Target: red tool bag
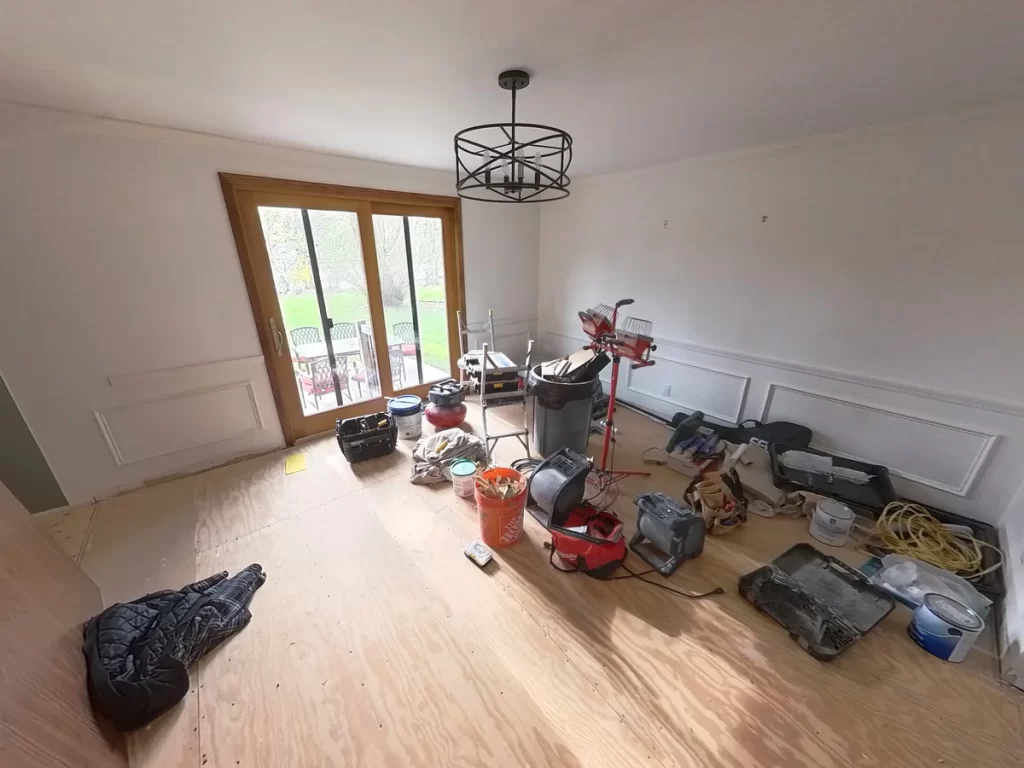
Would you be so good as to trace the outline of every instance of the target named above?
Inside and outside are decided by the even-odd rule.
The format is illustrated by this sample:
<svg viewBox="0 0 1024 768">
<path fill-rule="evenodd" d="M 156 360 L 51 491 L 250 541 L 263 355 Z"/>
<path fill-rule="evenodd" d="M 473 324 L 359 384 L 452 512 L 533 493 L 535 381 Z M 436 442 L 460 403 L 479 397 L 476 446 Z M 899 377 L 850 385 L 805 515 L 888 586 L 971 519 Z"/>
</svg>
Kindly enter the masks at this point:
<svg viewBox="0 0 1024 768">
<path fill-rule="evenodd" d="M 552 535 L 551 550 L 551 562 L 554 567 L 554 554 L 574 568 L 558 568 L 564 571 L 578 570 L 596 579 L 609 579 L 616 570 L 623 565 L 627 554 L 622 522 L 611 513 L 600 511 L 584 503 L 570 512 L 563 525 L 549 527 Z"/>
</svg>

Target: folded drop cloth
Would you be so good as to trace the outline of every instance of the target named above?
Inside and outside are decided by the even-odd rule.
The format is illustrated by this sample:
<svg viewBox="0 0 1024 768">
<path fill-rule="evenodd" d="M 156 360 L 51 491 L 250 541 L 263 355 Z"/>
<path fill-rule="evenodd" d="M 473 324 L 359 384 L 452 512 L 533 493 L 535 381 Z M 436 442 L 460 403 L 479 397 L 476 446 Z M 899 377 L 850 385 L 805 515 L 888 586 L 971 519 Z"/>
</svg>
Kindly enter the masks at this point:
<svg viewBox="0 0 1024 768">
<path fill-rule="evenodd" d="M 450 480 L 449 466 L 457 459 L 464 458 L 480 463 L 486 463 L 487 459 L 486 449 L 481 438 L 457 428 L 452 428 L 421 439 L 417 443 L 413 451 L 413 468 L 410 480 L 413 484 L 432 485 Z"/>
</svg>

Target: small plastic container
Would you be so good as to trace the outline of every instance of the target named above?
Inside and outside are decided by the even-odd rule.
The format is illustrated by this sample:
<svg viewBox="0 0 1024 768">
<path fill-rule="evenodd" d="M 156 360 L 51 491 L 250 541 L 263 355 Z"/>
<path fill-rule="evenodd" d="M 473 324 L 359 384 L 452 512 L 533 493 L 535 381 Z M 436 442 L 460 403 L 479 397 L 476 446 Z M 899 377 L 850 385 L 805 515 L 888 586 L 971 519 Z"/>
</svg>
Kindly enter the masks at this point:
<svg viewBox="0 0 1024 768">
<path fill-rule="evenodd" d="M 416 395 L 403 395 L 391 399 L 388 403 L 388 410 L 394 418 L 397 426 L 399 438 L 407 440 L 420 438 L 422 432 L 422 400 Z"/>
<path fill-rule="evenodd" d="M 481 538 L 487 546 L 495 549 L 508 547 L 516 543 L 522 535 L 527 489 L 524 481 L 522 491 L 514 497 L 506 499 L 493 498 L 482 494 L 474 487 L 475 497 L 479 515 Z M 522 474 L 510 468 L 496 467 L 484 471 L 480 476 L 491 481 L 504 477 L 514 479 L 523 480 Z"/>
<path fill-rule="evenodd" d="M 474 461 L 467 459 L 459 459 L 452 463 L 450 469 L 453 486 L 456 495 L 462 498 L 468 498 L 473 497 L 475 490 L 475 479 L 477 472 L 477 466 Z"/>
</svg>

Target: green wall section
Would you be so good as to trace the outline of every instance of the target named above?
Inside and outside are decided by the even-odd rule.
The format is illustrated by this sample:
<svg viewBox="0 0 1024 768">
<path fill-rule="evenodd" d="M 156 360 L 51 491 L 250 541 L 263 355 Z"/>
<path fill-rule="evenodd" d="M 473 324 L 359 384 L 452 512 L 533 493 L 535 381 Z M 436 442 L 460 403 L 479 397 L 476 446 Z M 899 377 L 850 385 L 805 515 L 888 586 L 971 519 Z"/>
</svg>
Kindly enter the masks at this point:
<svg viewBox="0 0 1024 768">
<path fill-rule="evenodd" d="M 0 377 L 0 480 L 30 512 L 35 513 L 66 505 L 67 501 L 59 485 L 8 390 L 4 381 Z"/>
</svg>

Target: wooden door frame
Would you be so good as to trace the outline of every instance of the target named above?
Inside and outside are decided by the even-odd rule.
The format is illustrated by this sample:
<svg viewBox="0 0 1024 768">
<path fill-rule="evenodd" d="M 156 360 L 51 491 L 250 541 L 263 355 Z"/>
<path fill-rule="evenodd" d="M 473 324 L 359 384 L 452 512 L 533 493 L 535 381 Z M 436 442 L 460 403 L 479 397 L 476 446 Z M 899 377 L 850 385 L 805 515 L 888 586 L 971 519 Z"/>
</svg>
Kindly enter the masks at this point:
<svg viewBox="0 0 1024 768">
<path fill-rule="evenodd" d="M 399 215 L 424 215 L 441 218 L 445 257 L 445 280 L 450 370 L 454 371 L 458 354 L 458 332 L 457 311 L 465 312 L 465 289 L 460 198 L 262 177 L 220 172 L 219 177 L 261 347 L 286 443 L 291 445 L 301 438 L 333 430 L 335 414 L 328 412 L 307 417 L 289 407 L 291 392 L 281 391 L 287 379 L 268 318 L 274 318 L 279 334 L 285 331 L 275 286 L 266 282 L 266 270 L 257 267 L 257 260 L 268 258 L 254 202 L 279 195 L 290 206 L 355 211 L 359 214 L 360 234 L 370 307 L 371 322 L 376 350 L 387 350 L 387 330 L 380 294 L 379 276 L 372 222 L 373 213 Z M 395 394 L 390 376 L 380 376 L 381 397 L 346 406 L 346 415 L 362 415 L 385 409 L 387 398 Z M 425 396 L 430 384 L 402 388 L 401 392 Z M 291 371 L 290 355 L 286 361 Z"/>
</svg>

